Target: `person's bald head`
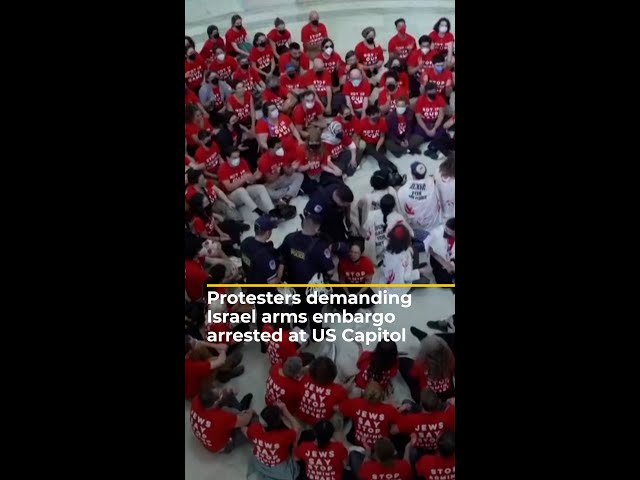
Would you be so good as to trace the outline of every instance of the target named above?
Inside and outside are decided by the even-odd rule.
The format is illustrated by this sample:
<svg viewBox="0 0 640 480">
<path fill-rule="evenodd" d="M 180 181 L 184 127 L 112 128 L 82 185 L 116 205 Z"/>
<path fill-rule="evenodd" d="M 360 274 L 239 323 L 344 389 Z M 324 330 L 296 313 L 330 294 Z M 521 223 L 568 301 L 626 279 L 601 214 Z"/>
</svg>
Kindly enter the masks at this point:
<svg viewBox="0 0 640 480">
<path fill-rule="evenodd" d="M 313 67 L 314 71 L 323 71 L 325 66 L 323 61 L 321 58 L 317 57 L 313 60 Z"/>
<path fill-rule="evenodd" d="M 318 12 L 314 10 L 315 11 L 311 11 L 309 15 L 309 21 L 313 22 L 314 20 L 317 21 L 319 20 L 319 14 Z"/>
<path fill-rule="evenodd" d="M 362 75 L 361 71 L 357 68 L 352 68 L 349 73 L 349 78 L 352 80 L 362 79 Z"/>
</svg>

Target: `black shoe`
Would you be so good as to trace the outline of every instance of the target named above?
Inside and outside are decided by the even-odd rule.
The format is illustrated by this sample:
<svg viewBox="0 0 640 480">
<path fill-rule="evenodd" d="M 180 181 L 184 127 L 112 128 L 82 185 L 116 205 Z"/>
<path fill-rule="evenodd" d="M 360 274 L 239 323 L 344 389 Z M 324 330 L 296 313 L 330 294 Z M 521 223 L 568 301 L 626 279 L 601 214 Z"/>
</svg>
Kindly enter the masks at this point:
<svg viewBox="0 0 640 480">
<path fill-rule="evenodd" d="M 445 333 L 450 329 L 448 321 L 444 320 L 441 321 L 429 321 L 427 322 L 427 326 L 432 329 L 441 331 Z"/>
<path fill-rule="evenodd" d="M 266 352 L 267 354 L 267 344 L 263 342 L 262 341 L 260 345 L 261 353 L 265 354 Z"/>
<path fill-rule="evenodd" d="M 413 155 L 417 155 L 421 154 L 421 150 L 417 147 L 414 147 L 409 149 L 409 153 Z"/>
<path fill-rule="evenodd" d="M 240 232 L 245 232 L 250 230 L 251 228 L 251 226 L 250 225 L 245 223 L 241 223 L 240 230 Z"/>
<path fill-rule="evenodd" d="M 427 149 L 424 153 L 424 155 L 434 160 L 437 160 L 439 156 L 437 151 Z"/>
<path fill-rule="evenodd" d="M 429 335 L 425 332 L 415 327 L 410 327 L 410 332 L 420 341 Z"/>
<path fill-rule="evenodd" d="M 225 383 L 232 379 L 241 375 L 244 373 L 244 366 L 239 366 L 227 371 L 219 371 L 217 375 L 216 374 L 216 379 L 222 383 Z"/>
<path fill-rule="evenodd" d="M 253 210 L 254 212 L 260 216 L 266 215 L 265 214 L 265 212 L 260 209 L 261 208 L 257 208 Z"/>
<path fill-rule="evenodd" d="M 240 410 L 243 411 L 249 409 L 249 406 L 250 408 L 253 397 L 253 393 L 249 393 L 242 398 L 240 402 Z"/>
</svg>

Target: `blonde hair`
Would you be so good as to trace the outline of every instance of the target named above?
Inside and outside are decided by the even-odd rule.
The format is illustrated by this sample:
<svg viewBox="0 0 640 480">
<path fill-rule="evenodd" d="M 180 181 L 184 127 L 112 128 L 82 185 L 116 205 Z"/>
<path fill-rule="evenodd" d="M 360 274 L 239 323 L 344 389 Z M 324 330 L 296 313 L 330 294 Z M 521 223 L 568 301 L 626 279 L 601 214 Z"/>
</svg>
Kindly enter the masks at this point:
<svg viewBox="0 0 640 480">
<path fill-rule="evenodd" d="M 364 392 L 364 398 L 368 401 L 372 403 L 381 403 L 384 399 L 385 393 L 383 388 L 378 382 L 374 381 L 370 381 L 367 386 Z"/>
<path fill-rule="evenodd" d="M 435 379 L 447 378 L 451 373 L 453 365 L 453 354 L 449 346 L 441 337 L 434 335 L 429 335 L 421 341 L 420 348 L 416 359 L 427 364 L 429 376 Z"/>
</svg>

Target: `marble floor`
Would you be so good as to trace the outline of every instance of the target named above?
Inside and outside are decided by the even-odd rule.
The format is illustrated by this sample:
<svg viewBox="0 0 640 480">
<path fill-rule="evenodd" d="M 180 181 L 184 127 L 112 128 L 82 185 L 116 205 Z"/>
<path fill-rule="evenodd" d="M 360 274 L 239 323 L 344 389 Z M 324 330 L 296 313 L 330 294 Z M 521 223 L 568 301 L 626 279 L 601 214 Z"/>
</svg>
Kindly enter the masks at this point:
<svg viewBox="0 0 640 480">
<path fill-rule="evenodd" d="M 361 40 L 360 31 L 367 26 L 374 26 L 384 48 L 395 31 L 394 20 L 403 16 L 407 21 L 409 33 L 416 37 L 429 32 L 438 18 L 445 16 L 450 19 L 455 34 L 454 0 L 375 0 L 343 2 L 331 0 L 185 0 L 185 34 L 193 37 L 199 49 L 206 37 L 206 26 L 215 23 L 223 34 L 230 24 L 231 14 L 240 14 L 251 37 L 258 31 L 269 33 L 276 15 L 284 19 L 295 40 L 299 41 L 300 29 L 307 21 L 308 12 L 313 9 L 319 10 L 321 22 L 325 23 L 338 51 L 342 56 Z M 213 455 L 203 448 L 192 434 L 189 422 L 189 402 L 185 402 L 185 480 L 240 480 L 246 478 L 246 461 L 251 452 L 250 446 L 245 446 L 228 455 Z M 396 317 L 395 328 L 407 328 L 406 342 L 399 342 L 398 349 L 413 356 L 419 342 L 407 332 L 410 325 L 415 325 L 429 331 L 425 321 L 443 319 L 455 313 L 455 298 L 449 289 L 418 289 L 412 293 L 412 305 L 409 310 L 396 306 L 380 306 L 375 311 L 395 313 Z M 227 384 L 238 389 L 241 394 L 254 393 L 253 408 L 259 412 L 264 406 L 264 387 L 269 365 L 260 353 L 257 343 L 243 346 L 245 373 Z M 357 198 L 370 190 L 369 178 L 377 168 L 377 162 L 367 157 L 361 167 L 347 182 L 354 192 Z M 337 343 L 335 355 L 338 366 L 347 373 L 355 362 L 357 348 L 354 344 Z M 440 162 L 432 160 L 422 155 L 406 155 L 399 159 L 393 158 L 401 173 L 410 175 L 409 168 L 413 161 L 420 160 L 427 166 L 429 174 L 433 174 Z M 299 228 L 301 222 L 296 218 L 280 225 L 273 235 L 273 241 L 277 246 L 286 234 Z M 397 396 L 407 389 L 401 378 L 394 384 Z M 292 202 L 301 211 L 308 197 L 299 197 Z M 245 220 L 251 224 L 257 215 L 242 209 Z M 329 345 L 318 345 L 322 349 L 328 349 Z"/>
</svg>

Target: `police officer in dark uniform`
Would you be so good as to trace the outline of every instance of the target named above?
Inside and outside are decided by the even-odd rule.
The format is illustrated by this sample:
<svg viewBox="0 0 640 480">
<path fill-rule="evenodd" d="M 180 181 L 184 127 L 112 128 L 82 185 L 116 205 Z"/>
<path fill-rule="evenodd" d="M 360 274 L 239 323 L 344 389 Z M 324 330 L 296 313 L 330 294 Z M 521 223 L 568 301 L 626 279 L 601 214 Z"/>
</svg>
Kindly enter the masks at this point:
<svg viewBox="0 0 640 480">
<path fill-rule="evenodd" d="M 303 218 L 302 230 L 287 235 L 279 248 L 280 258 L 284 268 L 286 282 L 293 284 L 307 284 L 316 274 L 321 273 L 327 279 L 332 275 L 334 267 L 330 245 L 319 233 L 322 218 L 316 215 L 310 214 Z M 306 303 L 306 287 L 295 287 L 296 291 L 301 297 L 300 311 L 307 313 L 309 321 L 313 318 L 313 314 L 321 312 L 323 306 Z M 311 329 L 319 329 L 323 327 L 321 323 L 311 322 Z"/>
<path fill-rule="evenodd" d="M 339 242 L 345 244 L 349 241 L 349 231 L 351 227 L 350 214 L 351 204 L 354 199 L 353 193 L 349 187 L 343 183 L 333 183 L 316 190 L 309 200 L 304 210 L 304 216 L 313 215 L 319 218 L 321 222 L 320 232 L 325 235 L 329 242 L 335 246 Z M 348 245 L 345 250 L 348 252 Z"/>
<path fill-rule="evenodd" d="M 249 237 L 242 241 L 240 248 L 242 264 L 247 284 L 276 284 L 281 283 L 282 270 L 280 266 L 279 255 L 270 239 L 273 229 L 279 225 L 270 217 L 265 215 L 258 218 L 254 225 L 255 237 Z M 272 304 L 255 304 L 259 332 L 263 329 L 262 313 L 272 313 Z M 247 287 L 247 293 L 256 294 L 277 293 L 276 288 L 254 287 Z M 266 353 L 266 344 L 261 342 L 261 352 Z"/>
</svg>

